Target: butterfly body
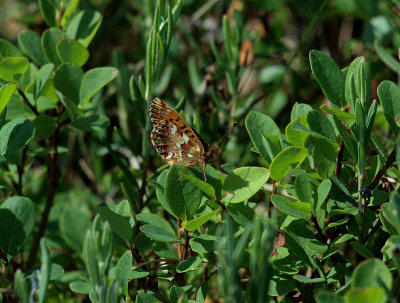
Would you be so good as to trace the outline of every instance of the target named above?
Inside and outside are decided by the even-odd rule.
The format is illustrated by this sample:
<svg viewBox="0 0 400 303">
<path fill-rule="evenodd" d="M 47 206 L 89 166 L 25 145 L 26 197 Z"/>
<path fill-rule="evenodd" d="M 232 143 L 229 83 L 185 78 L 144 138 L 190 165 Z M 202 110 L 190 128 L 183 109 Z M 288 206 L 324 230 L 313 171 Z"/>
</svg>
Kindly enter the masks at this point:
<svg viewBox="0 0 400 303">
<path fill-rule="evenodd" d="M 204 166 L 214 152 L 210 147 L 192 127 L 168 104 L 159 98 L 156 98 L 151 102 L 149 111 L 153 127 L 151 134 L 151 140 L 154 147 L 164 160 L 171 164 L 178 164 L 186 167 L 191 166 Z"/>
</svg>

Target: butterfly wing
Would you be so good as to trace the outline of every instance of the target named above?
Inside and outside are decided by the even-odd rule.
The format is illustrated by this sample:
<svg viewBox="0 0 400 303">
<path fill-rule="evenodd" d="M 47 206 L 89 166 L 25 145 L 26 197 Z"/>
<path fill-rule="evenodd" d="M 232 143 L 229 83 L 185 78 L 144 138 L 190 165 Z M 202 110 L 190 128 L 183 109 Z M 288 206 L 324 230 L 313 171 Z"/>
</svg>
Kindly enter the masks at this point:
<svg viewBox="0 0 400 303">
<path fill-rule="evenodd" d="M 167 161 L 171 164 L 179 164 L 185 166 L 200 166 L 205 164 L 205 155 L 209 148 L 209 147 L 205 142 L 173 108 L 159 98 L 155 98 L 151 103 L 149 112 L 153 126 L 151 137 L 152 144 L 165 161 Z"/>
</svg>

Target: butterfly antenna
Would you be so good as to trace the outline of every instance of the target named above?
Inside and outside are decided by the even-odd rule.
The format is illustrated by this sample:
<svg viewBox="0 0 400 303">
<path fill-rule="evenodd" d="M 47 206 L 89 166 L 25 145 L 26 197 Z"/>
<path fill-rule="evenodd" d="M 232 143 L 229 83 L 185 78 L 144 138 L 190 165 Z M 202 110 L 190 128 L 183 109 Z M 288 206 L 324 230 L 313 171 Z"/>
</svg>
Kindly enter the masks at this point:
<svg viewBox="0 0 400 303">
<path fill-rule="evenodd" d="M 231 133 L 236 125 L 239 123 L 235 122 L 234 123 L 233 125 L 222 137 L 218 142 L 217 145 L 218 147 L 219 145 L 227 135 Z"/>
</svg>

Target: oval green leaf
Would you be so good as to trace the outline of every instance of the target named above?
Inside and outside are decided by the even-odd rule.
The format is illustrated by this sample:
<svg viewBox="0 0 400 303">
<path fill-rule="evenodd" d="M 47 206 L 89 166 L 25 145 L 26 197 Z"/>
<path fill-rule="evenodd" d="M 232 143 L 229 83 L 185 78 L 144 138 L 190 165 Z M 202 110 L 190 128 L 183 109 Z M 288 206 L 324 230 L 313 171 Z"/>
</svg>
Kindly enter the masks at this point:
<svg viewBox="0 0 400 303">
<path fill-rule="evenodd" d="M 255 193 L 259 191 L 269 178 L 270 173 L 267 169 L 259 167 L 242 167 L 234 170 L 228 175 L 223 185 L 223 202 L 228 203 L 237 203 L 242 202 L 252 197 Z"/>
<path fill-rule="evenodd" d="M 245 121 L 246 128 L 250 136 L 252 142 L 258 151 L 269 164 L 272 160 L 268 151 L 265 145 L 265 141 L 266 139 L 264 135 L 271 135 L 277 137 L 279 142 L 278 144 L 275 142 L 270 142 L 270 149 L 274 155 L 278 153 L 282 148 L 282 140 L 280 131 L 278 127 L 274 121 L 268 116 L 264 114 L 256 112 L 250 112 Z"/>
<path fill-rule="evenodd" d="M 0 209 L 0 229 L 2 232 L 0 239 L 0 248 L 6 255 L 8 260 L 11 260 L 23 247 L 33 230 L 35 214 L 33 204 L 31 200 L 27 198 L 18 196 L 14 196 L 5 200 Z"/>
<path fill-rule="evenodd" d="M 64 39 L 59 41 L 57 45 L 57 53 L 59 57 L 63 63 L 71 63 L 79 67 L 83 66 L 89 58 L 89 53 L 87 49 L 79 42 L 75 40 L 71 39 Z"/>
<path fill-rule="evenodd" d="M 345 77 L 341 70 L 334 60 L 320 51 L 314 50 L 310 52 L 309 56 L 312 73 L 319 84 L 326 97 L 334 104 L 339 107 L 343 107 L 346 106 L 345 93 Z"/>
<path fill-rule="evenodd" d="M 84 105 L 89 102 L 89 101 L 93 96 L 96 93 L 103 87 L 114 79 L 119 73 L 117 69 L 112 67 L 101 67 L 99 68 L 95 68 L 85 73 L 82 79 L 79 91 L 79 99 L 80 105 Z"/>
<path fill-rule="evenodd" d="M 21 56 L 19 57 L 9 57 L 5 58 L 0 61 L 0 78 L 9 82 L 14 82 L 17 80 L 15 76 L 19 75 L 23 75 L 28 69 L 29 65 L 29 60 L 25 57 Z"/>
<path fill-rule="evenodd" d="M 308 150 L 302 147 L 296 147 L 292 146 L 285 149 L 280 152 L 273 160 L 270 167 L 271 178 L 278 182 L 292 169 L 297 167 L 303 162 L 306 157 Z"/>
</svg>

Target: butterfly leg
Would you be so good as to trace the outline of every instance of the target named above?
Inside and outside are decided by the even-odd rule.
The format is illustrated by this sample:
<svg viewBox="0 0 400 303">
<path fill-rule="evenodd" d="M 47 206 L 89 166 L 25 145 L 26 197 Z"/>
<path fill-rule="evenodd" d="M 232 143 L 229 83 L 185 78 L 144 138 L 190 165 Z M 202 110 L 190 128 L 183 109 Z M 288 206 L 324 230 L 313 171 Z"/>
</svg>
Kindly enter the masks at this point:
<svg viewBox="0 0 400 303">
<path fill-rule="evenodd" d="M 206 173 L 206 164 L 204 161 L 203 166 L 204 178 L 205 182 L 207 182 Z"/>
<path fill-rule="evenodd" d="M 187 167 L 185 165 L 184 170 L 184 174 L 186 174 Z M 177 181 L 178 182 L 182 179 L 183 175 L 181 175 Z"/>
</svg>

